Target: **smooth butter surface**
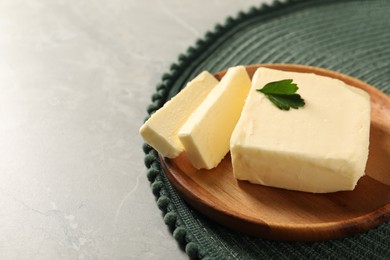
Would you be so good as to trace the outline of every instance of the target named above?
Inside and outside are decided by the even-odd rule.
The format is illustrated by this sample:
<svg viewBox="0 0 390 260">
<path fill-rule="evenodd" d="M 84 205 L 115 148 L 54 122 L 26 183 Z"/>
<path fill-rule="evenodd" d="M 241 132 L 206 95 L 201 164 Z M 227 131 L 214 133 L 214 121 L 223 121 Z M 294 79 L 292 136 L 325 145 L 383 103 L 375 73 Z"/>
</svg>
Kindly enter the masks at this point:
<svg viewBox="0 0 390 260">
<path fill-rule="evenodd" d="M 166 103 L 148 119 L 140 129 L 140 133 L 146 142 L 164 156 L 170 158 L 174 158 L 184 151 L 184 148 L 177 136 L 179 130 L 193 112 L 203 101 L 211 91 L 219 82 L 215 77 L 208 72 L 204 71 L 186 85 L 179 93 Z"/>
<path fill-rule="evenodd" d="M 246 98 L 251 85 L 251 82 L 246 70 L 243 66 L 237 66 L 229 69 L 220 82 L 191 116 L 179 131 L 179 138 L 185 148 L 187 155 L 194 167 L 210 169 L 215 167 L 222 160 L 229 150 L 229 145 L 232 132 L 239 118 Z"/>
<path fill-rule="evenodd" d="M 341 81 L 313 74 L 286 72 L 264 68 L 259 68 L 253 77 L 252 86 L 240 119 L 232 135 L 231 142 L 231 151 L 233 170 L 236 179 L 247 180 L 253 183 L 294 190 L 320 193 L 354 189 L 357 182 L 364 172 L 368 154 L 370 119 L 370 101 L 367 93 L 359 89 L 348 86 Z M 292 78 L 299 88 L 298 92 L 304 99 L 306 104 L 303 108 L 283 111 L 274 106 L 263 94 L 256 91 L 267 83 Z"/>
</svg>

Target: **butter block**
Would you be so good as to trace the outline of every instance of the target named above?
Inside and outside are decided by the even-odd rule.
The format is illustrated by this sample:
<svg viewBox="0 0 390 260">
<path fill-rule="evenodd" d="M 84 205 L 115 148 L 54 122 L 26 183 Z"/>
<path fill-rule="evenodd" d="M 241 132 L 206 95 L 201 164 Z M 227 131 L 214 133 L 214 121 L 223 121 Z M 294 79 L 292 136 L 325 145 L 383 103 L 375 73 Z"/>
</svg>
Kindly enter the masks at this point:
<svg viewBox="0 0 390 260">
<path fill-rule="evenodd" d="M 288 72 L 264 68 L 258 68 L 252 80 L 252 86 L 244 107 L 239 121 L 231 137 L 231 154 L 234 176 L 240 180 L 246 180 L 253 183 L 286 189 L 318 193 L 334 192 L 344 190 L 353 190 L 360 177 L 364 175 L 365 167 L 368 156 L 370 121 L 370 99 L 368 94 L 362 90 L 347 85 L 339 80 L 313 74 Z M 298 92 L 306 102 L 303 108 L 286 111 L 280 110 L 267 99 L 263 94 L 256 91 L 268 83 L 291 78 L 299 87 Z"/>
<path fill-rule="evenodd" d="M 219 81 L 212 75 L 208 72 L 204 71 L 187 84 L 186 87 L 170 100 L 164 104 L 164 106 L 157 111 L 144 123 L 140 129 L 140 133 L 146 142 L 164 156 L 170 158 L 176 157 L 185 150 L 177 135 L 179 130 L 193 112 L 204 100 L 207 96 L 218 83 Z"/>
<path fill-rule="evenodd" d="M 201 105 L 194 112 L 178 132 L 179 138 L 185 148 L 187 155 L 194 167 L 198 169 L 204 168 L 208 169 L 215 168 L 219 163 L 229 151 L 230 139 L 234 128 L 240 116 L 243 106 L 251 85 L 251 82 L 244 66 L 237 66 L 229 69 L 218 85 L 214 88 Z"/>
</svg>

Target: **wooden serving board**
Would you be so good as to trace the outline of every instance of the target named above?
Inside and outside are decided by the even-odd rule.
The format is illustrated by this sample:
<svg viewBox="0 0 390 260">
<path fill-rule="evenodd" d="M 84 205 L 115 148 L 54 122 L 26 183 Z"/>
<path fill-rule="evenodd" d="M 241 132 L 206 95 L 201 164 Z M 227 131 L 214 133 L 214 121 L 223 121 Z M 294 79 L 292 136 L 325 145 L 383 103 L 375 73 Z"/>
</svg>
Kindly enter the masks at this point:
<svg viewBox="0 0 390 260">
<path fill-rule="evenodd" d="M 251 77 L 259 66 L 297 72 L 312 72 L 318 74 L 340 79 L 350 85 L 363 89 L 371 95 L 371 119 L 369 156 L 366 168 L 366 175 L 359 180 L 355 190 L 322 194 L 315 194 L 281 189 L 252 184 L 248 182 L 236 180 L 233 176 L 230 156 L 229 153 L 218 166 L 211 170 L 195 170 L 184 154 L 174 159 L 160 157 L 165 173 L 172 184 L 189 204 L 210 218 L 232 229 L 257 236 L 276 240 L 299 241 L 315 241 L 331 239 L 342 237 L 365 231 L 386 221 L 390 218 L 390 97 L 371 86 L 354 78 L 335 72 L 323 69 L 300 65 L 273 64 L 247 66 L 247 71 Z M 226 71 L 215 73 L 219 80 Z"/>
</svg>

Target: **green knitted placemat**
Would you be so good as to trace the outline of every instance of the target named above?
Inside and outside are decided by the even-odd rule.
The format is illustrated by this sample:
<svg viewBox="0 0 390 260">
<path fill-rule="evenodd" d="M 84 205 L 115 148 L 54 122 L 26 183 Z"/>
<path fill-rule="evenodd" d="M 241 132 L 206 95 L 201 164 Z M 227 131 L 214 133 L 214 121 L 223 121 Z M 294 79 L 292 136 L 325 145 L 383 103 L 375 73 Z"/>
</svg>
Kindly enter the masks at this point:
<svg viewBox="0 0 390 260">
<path fill-rule="evenodd" d="M 217 25 L 213 31 L 209 32 L 184 54 L 180 55 L 177 63 L 173 64 L 170 71 L 162 76 L 162 80 L 152 98 L 152 103 L 147 110 L 150 115 L 159 108 L 171 97 L 178 93 L 185 83 L 204 70 L 215 72 L 232 66 L 261 63 L 290 63 L 303 64 L 321 67 L 341 72 L 363 80 L 389 94 L 390 90 L 390 0 L 352 0 L 348 1 L 330 0 L 291 0 L 283 3 L 275 2 L 270 6 L 264 5 L 239 14 L 234 18 L 227 18 L 223 25 Z M 283 242 L 273 241 L 253 237 L 230 230 L 207 218 L 186 204 L 167 180 L 162 170 L 155 150 L 145 144 L 143 148 L 145 153 L 145 163 L 152 190 L 157 199 L 157 204 L 164 214 L 164 220 L 172 232 L 174 237 L 191 258 L 218 259 L 321 259 L 325 258 L 350 259 L 390 259 L 390 221 L 364 233 L 348 238 L 313 243 Z"/>
</svg>

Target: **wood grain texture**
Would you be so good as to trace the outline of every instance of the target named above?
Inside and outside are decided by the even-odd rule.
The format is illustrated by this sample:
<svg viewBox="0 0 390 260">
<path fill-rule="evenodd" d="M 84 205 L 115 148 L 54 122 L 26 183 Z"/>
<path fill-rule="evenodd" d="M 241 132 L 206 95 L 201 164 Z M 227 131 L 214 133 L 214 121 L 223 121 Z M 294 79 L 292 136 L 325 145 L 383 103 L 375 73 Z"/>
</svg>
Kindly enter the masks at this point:
<svg viewBox="0 0 390 260">
<path fill-rule="evenodd" d="M 163 168 L 169 180 L 189 204 L 210 218 L 232 229 L 257 236 L 276 240 L 299 241 L 318 241 L 343 237 L 365 231 L 386 221 L 390 218 L 390 97 L 373 87 L 361 81 L 343 74 L 323 69 L 301 65 L 283 64 L 265 64 L 247 66 L 247 71 L 251 77 L 259 66 L 297 72 L 309 72 L 340 79 L 352 86 L 363 89 L 371 95 L 371 119 L 369 156 L 366 168 L 366 175 L 359 180 L 355 190 L 322 194 L 317 194 L 273 188 L 237 180 L 233 177 L 230 157 L 229 153 L 218 166 L 211 170 L 198 170 L 193 167 L 184 153 L 174 159 L 160 157 Z M 216 78 L 221 79 L 226 70 L 215 74 Z"/>
</svg>

